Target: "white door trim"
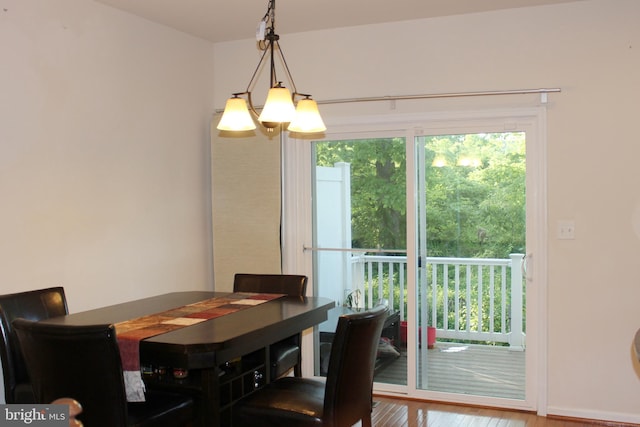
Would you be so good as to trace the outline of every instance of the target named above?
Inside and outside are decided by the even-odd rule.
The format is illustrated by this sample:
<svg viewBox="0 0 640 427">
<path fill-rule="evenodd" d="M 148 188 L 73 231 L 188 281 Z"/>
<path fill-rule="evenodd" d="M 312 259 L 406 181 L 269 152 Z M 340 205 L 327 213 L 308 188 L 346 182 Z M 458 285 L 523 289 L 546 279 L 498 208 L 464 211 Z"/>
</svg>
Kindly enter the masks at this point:
<svg viewBox="0 0 640 427">
<path fill-rule="evenodd" d="M 495 130 L 495 123 L 499 120 L 503 122 L 505 131 L 527 131 L 527 172 L 526 177 L 527 199 L 527 312 L 527 388 L 525 401 L 482 397 L 445 394 L 415 389 L 415 381 L 409 381 L 406 391 L 406 395 L 414 398 L 493 406 L 536 411 L 541 415 L 546 415 L 547 397 L 547 304 L 547 173 L 546 108 L 540 107 L 402 115 L 373 116 L 325 119 L 329 130 L 323 137 L 315 140 L 356 139 L 382 131 L 407 131 L 407 135 L 440 133 L 445 134 L 452 129 L 468 132 L 480 132 L 483 128 Z M 309 139 L 298 139 L 285 136 L 283 143 L 283 266 L 285 272 L 302 272 L 310 277 L 309 293 L 313 293 L 313 269 L 311 252 L 303 249 L 313 247 L 312 235 L 311 172 L 311 144 Z M 307 334 L 304 349 L 303 367 L 305 375 L 313 375 L 313 358 L 309 357 L 313 344 L 312 336 Z M 408 214 L 407 229 L 415 235 L 414 224 Z M 390 395 L 405 393 L 395 387 L 388 390 Z M 407 203 L 415 189 L 408 188 Z M 407 250 L 416 252 L 409 239 Z M 408 259 L 415 264 L 415 257 L 408 253 Z M 407 144 L 413 151 L 413 138 Z M 416 375 L 409 372 L 409 380 Z M 407 205 L 407 212 L 413 211 Z M 415 271 L 415 265 L 408 270 Z"/>
</svg>

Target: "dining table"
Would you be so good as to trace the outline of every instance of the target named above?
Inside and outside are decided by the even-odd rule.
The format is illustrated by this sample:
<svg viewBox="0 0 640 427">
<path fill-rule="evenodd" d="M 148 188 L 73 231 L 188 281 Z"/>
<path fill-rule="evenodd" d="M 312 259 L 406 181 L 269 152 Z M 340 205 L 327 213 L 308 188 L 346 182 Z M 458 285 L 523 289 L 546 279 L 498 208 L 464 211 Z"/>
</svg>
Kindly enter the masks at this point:
<svg viewBox="0 0 640 427">
<path fill-rule="evenodd" d="M 269 377 L 269 345 L 313 327 L 327 320 L 328 311 L 336 305 L 333 300 L 321 297 L 292 297 L 283 295 L 202 321 L 155 335 L 139 339 L 139 361 L 145 386 L 176 390 L 192 395 L 196 401 L 197 425 L 206 426 L 218 426 L 229 425 L 234 401 L 272 381 Z M 153 296 L 43 320 L 47 323 L 71 325 L 115 324 L 118 335 L 118 324 L 219 298 L 232 298 L 238 295 L 227 292 L 196 291 L 182 291 Z"/>
</svg>

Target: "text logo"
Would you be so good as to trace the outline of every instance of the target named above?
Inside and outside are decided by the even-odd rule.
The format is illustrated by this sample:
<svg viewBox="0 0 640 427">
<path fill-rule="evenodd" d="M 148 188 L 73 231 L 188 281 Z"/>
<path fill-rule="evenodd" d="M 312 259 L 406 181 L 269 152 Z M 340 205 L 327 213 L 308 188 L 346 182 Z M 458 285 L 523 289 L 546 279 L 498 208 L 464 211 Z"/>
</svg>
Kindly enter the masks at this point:
<svg viewBox="0 0 640 427">
<path fill-rule="evenodd" d="M 68 405 L 64 405 L 52 404 L 48 405 L 36 404 L 6 404 L 0 406 L 0 427 L 19 426 L 56 427 L 68 427 L 69 409 Z"/>
</svg>

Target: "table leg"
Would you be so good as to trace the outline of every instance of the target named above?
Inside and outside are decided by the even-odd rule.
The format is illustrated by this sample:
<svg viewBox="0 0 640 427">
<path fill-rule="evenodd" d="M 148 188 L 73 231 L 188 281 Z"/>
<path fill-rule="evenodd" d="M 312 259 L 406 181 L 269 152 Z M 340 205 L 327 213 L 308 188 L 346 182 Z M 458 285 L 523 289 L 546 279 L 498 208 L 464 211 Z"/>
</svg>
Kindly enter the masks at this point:
<svg viewBox="0 0 640 427">
<path fill-rule="evenodd" d="M 220 413 L 220 384 L 219 379 L 220 369 L 217 367 L 202 370 L 201 382 L 202 386 L 199 413 L 202 427 L 216 427 L 221 426 Z"/>
</svg>

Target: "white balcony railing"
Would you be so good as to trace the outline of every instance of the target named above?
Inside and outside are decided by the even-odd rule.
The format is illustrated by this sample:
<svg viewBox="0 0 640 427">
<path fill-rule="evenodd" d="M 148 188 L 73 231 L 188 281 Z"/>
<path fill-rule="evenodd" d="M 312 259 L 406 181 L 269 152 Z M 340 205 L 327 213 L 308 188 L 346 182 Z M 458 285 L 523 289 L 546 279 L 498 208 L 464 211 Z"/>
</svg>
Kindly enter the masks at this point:
<svg viewBox="0 0 640 427">
<path fill-rule="evenodd" d="M 419 284 L 417 295 L 418 299 L 417 312 L 420 326 L 435 326 L 437 338 L 464 341 L 507 343 L 514 350 L 525 349 L 525 336 L 523 316 L 524 310 L 524 293 L 522 275 L 523 254 L 512 254 L 509 259 L 451 258 L 427 257 L 425 266 L 420 268 L 417 280 Z M 386 299 L 391 307 L 399 311 L 402 320 L 406 320 L 407 306 L 406 256 L 354 255 L 351 259 L 351 288 L 346 292 L 352 295 L 351 301 L 355 306 L 369 308 L 381 299 Z"/>
</svg>

